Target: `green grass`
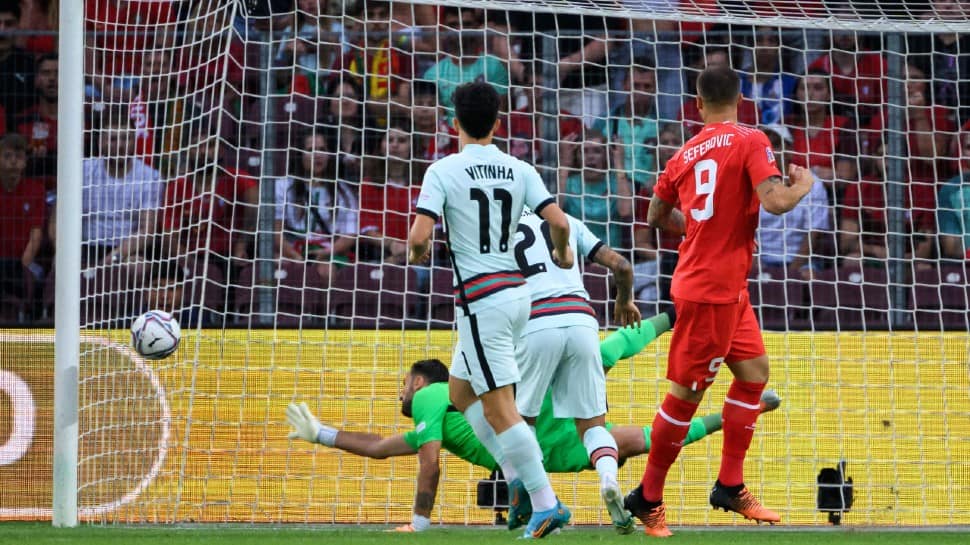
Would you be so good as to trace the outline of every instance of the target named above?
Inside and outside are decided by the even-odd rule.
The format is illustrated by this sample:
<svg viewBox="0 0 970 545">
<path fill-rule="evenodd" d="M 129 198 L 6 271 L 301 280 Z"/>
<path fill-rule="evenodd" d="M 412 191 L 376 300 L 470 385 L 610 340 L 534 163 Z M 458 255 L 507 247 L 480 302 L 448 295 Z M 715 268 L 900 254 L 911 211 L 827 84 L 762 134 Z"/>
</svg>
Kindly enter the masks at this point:
<svg viewBox="0 0 970 545">
<path fill-rule="evenodd" d="M 88 526 L 72 529 L 56 529 L 45 523 L 0 522 L 0 543 L 19 545 L 69 544 L 74 545 L 176 545 L 204 543 L 214 545 L 387 545 L 391 544 L 444 545 L 471 543 L 477 545 L 514 544 L 519 534 L 497 529 L 453 528 L 436 528 L 421 534 L 397 534 L 385 532 L 384 528 L 362 527 L 281 527 L 236 525 L 230 526 L 174 526 L 104 527 Z M 895 531 L 843 528 L 829 528 L 811 531 L 763 527 L 751 529 L 698 530 L 674 528 L 676 545 L 702 544 L 721 545 L 732 543 L 747 545 L 901 545 L 905 544 L 964 545 L 970 542 L 970 530 L 956 531 Z M 641 533 L 630 536 L 618 536 L 609 529 L 570 528 L 559 535 L 549 537 L 545 542 L 551 545 L 630 544 L 647 542 L 647 538 Z"/>
</svg>

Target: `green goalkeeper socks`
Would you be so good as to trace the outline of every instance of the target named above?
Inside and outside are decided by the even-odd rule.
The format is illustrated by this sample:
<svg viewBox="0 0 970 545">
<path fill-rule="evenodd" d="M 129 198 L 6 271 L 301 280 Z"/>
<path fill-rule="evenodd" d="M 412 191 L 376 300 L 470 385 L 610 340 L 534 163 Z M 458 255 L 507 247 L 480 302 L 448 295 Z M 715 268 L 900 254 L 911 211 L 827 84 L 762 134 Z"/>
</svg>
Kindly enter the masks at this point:
<svg viewBox="0 0 970 545">
<path fill-rule="evenodd" d="M 670 316 L 666 311 L 641 322 L 641 328 L 631 327 L 625 327 L 614 332 L 601 342 L 600 349 L 604 369 L 610 369 L 619 361 L 636 355 L 660 335 L 671 328 Z"/>
</svg>

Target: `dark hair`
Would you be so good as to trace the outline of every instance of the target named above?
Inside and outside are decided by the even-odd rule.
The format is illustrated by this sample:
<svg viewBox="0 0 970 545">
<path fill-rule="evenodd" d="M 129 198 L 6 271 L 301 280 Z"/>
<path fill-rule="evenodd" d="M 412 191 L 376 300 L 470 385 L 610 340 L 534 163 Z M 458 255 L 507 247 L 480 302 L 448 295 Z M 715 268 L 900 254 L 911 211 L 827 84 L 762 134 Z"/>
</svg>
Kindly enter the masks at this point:
<svg viewBox="0 0 970 545">
<path fill-rule="evenodd" d="M 413 97 L 420 96 L 432 96 L 437 97 L 437 86 L 434 81 L 418 79 L 413 82 L 411 92 Z"/>
<path fill-rule="evenodd" d="M 736 102 L 740 91 L 740 78 L 732 68 L 726 66 L 706 67 L 697 78 L 697 92 L 706 104 L 717 106 L 727 106 Z"/>
<path fill-rule="evenodd" d="M 0 0 L 0 13 L 12 13 L 17 20 L 21 19 L 21 8 L 19 0 Z"/>
<path fill-rule="evenodd" d="M 449 378 L 449 370 L 439 359 L 435 359 L 420 360 L 414 363 L 410 369 L 410 374 L 422 376 L 430 383 L 448 382 Z"/>
<path fill-rule="evenodd" d="M 35 62 L 35 66 L 39 67 L 43 62 L 51 61 L 58 62 L 59 58 L 58 54 L 54 53 L 47 53 L 39 56 Z"/>
<path fill-rule="evenodd" d="M 18 152 L 26 153 L 27 149 L 27 141 L 23 136 L 17 133 L 8 133 L 1 138 L 0 139 L 0 150 L 11 150 Z"/>
<path fill-rule="evenodd" d="M 455 106 L 456 116 L 464 132 L 475 139 L 481 139 L 485 137 L 492 131 L 498 116 L 500 101 L 497 91 L 489 84 L 485 82 L 476 81 L 463 84 L 457 87 L 453 94 L 452 100 Z"/>
</svg>

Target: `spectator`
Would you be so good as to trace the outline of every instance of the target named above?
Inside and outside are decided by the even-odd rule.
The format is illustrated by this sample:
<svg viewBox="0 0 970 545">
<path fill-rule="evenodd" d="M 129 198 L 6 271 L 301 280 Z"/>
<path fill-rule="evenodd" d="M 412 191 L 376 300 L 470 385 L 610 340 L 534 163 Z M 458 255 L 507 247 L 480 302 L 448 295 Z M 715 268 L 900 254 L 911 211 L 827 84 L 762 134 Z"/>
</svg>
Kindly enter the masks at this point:
<svg viewBox="0 0 970 545">
<path fill-rule="evenodd" d="M 812 259 L 818 252 L 822 237 L 832 228 L 831 211 L 827 193 L 822 183 L 816 183 L 806 197 L 793 209 L 782 215 L 770 214 L 761 207 L 759 227 L 757 231 L 758 255 L 762 267 L 784 267 L 790 278 L 811 279 L 813 271 L 820 269 L 820 263 Z M 775 125 L 761 128 L 769 138 L 781 172 L 786 172 L 789 164 L 792 153 L 785 147 L 791 147 L 795 139 L 785 126 Z"/>
<path fill-rule="evenodd" d="M 933 103 L 930 82 L 915 60 L 910 60 L 907 64 L 906 99 L 906 120 L 903 129 L 907 133 L 908 177 L 911 183 L 927 187 L 917 190 L 917 201 L 922 201 L 934 208 L 930 203 L 935 201 L 935 185 L 938 180 L 946 179 L 954 174 L 954 164 L 948 155 L 952 150 L 952 135 L 956 133 L 957 127 L 954 109 Z M 880 114 L 873 117 L 861 138 L 864 156 L 870 150 L 876 149 L 884 140 L 884 131 L 889 128 L 888 110 L 884 108 Z"/>
<path fill-rule="evenodd" d="M 683 237 L 671 235 L 647 224 L 647 213 L 656 179 L 639 189 L 635 198 L 634 246 L 634 291 L 636 303 L 643 305 L 650 305 L 662 300 L 669 300 L 669 281 L 677 262 L 677 249 Z M 683 127 L 675 123 L 669 123 L 660 130 L 656 155 L 656 173 L 662 172 L 668 162 L 683 144 Z M 640 309 L 649 313 L 656 310 L 645 307 Z"/>
<path fill-rule="evenodd" d="M 36 262 L 42 245 L 46 206 L 44 186 L 41 182 L 24 177 L 27 160 L 27 144 L 24 138 L 16 134 L 9 134 L 0 139 L 0 199 L 3 203 L 0 214 L 0 295 L 22 297 L 25 292 L 25 281 L 32 279 L 41 280 L 44 274 L 43 268 Z"/>
<path fill-rule="evenodd" d="M 476 21 L 471 28 L 462 28 L 460 32 L 460 44 L 456 55 L 452 54 L 455 49 L 443 51 L 445 57 L 432 66 L 423 74 L 422 79 L 436 83 L 439 94 L 439 103 L 444 106 L 447 120 L 450 125 L 454 115 L 452 96 L 455 89 L 461 84 L 481 79 L 491 84 L 503 99 L 503 103 L 507 104 L 508 97 L 509 73 L 507 66 L 498 57 L 485 53 L 484 48 L 485 31 Z"/>
<path fill-rule="evenodd" d="M 732 63 L 728 48 L 717 46 L 706 48 L 704 57 L 692 66 L 688 78 L 688 84 L 689 96 L 684 100 L 678 120 L 682 120 L 689 136 L 695 135 L 703 128 L 704 124 L 696 104 L 696 75 L 706 67 L 727 66 Z M 757 126 L 759 117 L 755 104 L 748 96 L 742 96 L 742 101 L 739 107 L 739 122 L 751 126 Z"/>
<path fill-rule="evenodd" d="M 294 92 L 315 96 L 322 93 L 323 83 L 333 75 L 332 68 L 339 65 L 343 47 L 350 47 L 345 42 L 345 35 L 339 12 L 335 13 L 329 8 L 333 5 L 319 0 L 298 0 L 295 15 L 291 23 L 283 29 L 274 63 L 286 76 L 290 76 L 290 68 L 296 71 L 286 83 Z"/>
<path fill-rule="evenodd" d="M 657 176 L 654 152 L 659 128 L 656 106 L 656 72 L 654 68 L 639 62 L 633 65 L 630 76 L 625 79 L 623 89 L 627 97 L 606 119 L 598 120 L 593 128 L 607 136 L 611 144 L 620 146 L 622 162 L 612 166 L 634 182 L 634 187 L 638 188 L 652 182 Z"/>
<path fill-rule="evenodd" d="M 420 164 L 411 160 L 411 137 L 403 124 L 398 124 L 387 131 L 380 145 L 376 158 L 368 162 L 367 174 L 361 188 L 360 241 L 358 252 L 364 253 L 363 259 L 401 264 L 406 263 L 408 234 L 419 192 L 423 174 L 423 169 Z"/>
<path fill-rule="evenodd" d="M 217 139 L 209 135 L 210 129 L 207 123 L 194 123 L 184 129 L 182 135 L 182 147 L 186 150 L 184 158 L 178 162 L 180 172 L 177 177 L 167 183 L 164 194 L 163 228 L 169 239 L 161 254 L 188 256 L 204 252 L 210 262 L 228 273 L 231 258 L 245 260 L 251 257 L 250 248 L 255 227 L 259 190 L 257 181 L 247 174 L 234 168 L 221 166 L 217 153 Z"/>
<path fill-rule="evenodd" d="M 619 250 L 630 248 L 629 223 L 632 218 L 632 186 L 624 176 L 616 175 L 609 165 L 609 147 L 603 134 L 590 129 L 586 133 L 581 147 L 582 157 L 576 157 L 575 148 L 568 145 L 576 140 L 572 136 L 560 152 L 559 195 L 560 205 L 565 212 L 584 222 L 595 235 L 611 247 Z M 614 157 L 618 159 L 619 150 L 614 147 Z"/>
<path fill-rule="evenodd" d="M 887 234 L 891 227 L 897 234 L 909 236 L 911 242 L 906 251 L 906 257 L 928 258 L 932 252 L 932 237 L 935 221 L 933 208 L 927 208 L 927 204 L 914 203 L 914 199 L 923 198 L 919 191 L 915 192 L 912 183 L 904 195 L 903 202 L 895 205 L 905 210 L 906 221 L 904 226 L 890 226 L 887 219 L 888 205 L 886 190 L 886 163 L 884 155 L 884 147 L 881 143 L 873 153 L 873 157 L 864 160 L 861 180 L 848 185 L 843 201 L 840 215 L 839 240 L 840 255 L 847 258 L 856 259 L 866 258 L 884 260 L 888 257 L 888 245 Z"/>
<path fill-rule="evenodd" d="M 275 233 L 279 233 L 278 254 L 283 258 L 298 261 L 310 260 L 317 263 L 317 271 L 324 280 L 330 277 L 332 265 L 351 262 L 358 229 L 358 210 L 357 185 L 335 177 L 336 167 L 333 154 L 328 147 L 328 140 L 321 132 L 311 131 L 299 138 L 301 148 L 291 168 L 292 176 L 275 180 Z"/>
<path fill-rule="evenodd" d="M 365 115 L 365 111 L 362 104 L 360 87 L 352 79 L 332 80 L 328 87 L 327 96 L 330 97 L 329 110 L 325 117 L 324 123 L 332 133 L 331 139 L 327 144 L 326 149 L 335 151 L 337 155 L 336 168 L 336 176 L 343 180 L 359 183 L 361 174 L 361 163 L 363 155 L 370 149 L 368 142 L 370 136 L 366 129 L 371 128 L 371 122 Z"/>
<path fill-rule="evenodd" d="M 20 22 L 20 30 L 37 32 L 38 33 L 22 37 L 18 46 L 22 47 L 28 52 L 37 56 L 47 55 L 55 53 L 57 48 L 58 14 L 58 0 L 23 0 L 21 4 L 22 14 Z"/>
<path fill-rule="evenodd" d="M 750 57 L 745 60 L 740 71 L 742 96 L 747 97 L 754 101 L 760 116 L 759 122 L 763 125 L 780 124 L 789 112 L 785 99 L 791 97 L 797 81 L 792 73 L 786 72 L 788 56 L 782 51 L 779 35 L 780 29 L 772 27 L 754 27 L 753 32 L 753 50 Z"/>
<path fill-rule="evenodd" d="M 888 72 L 886 61 L 880 53 L 859 50 L 856 33 L 852 31 L 833 31 L 831 45 L 826 54 L 822 55 L 810 64 L 809 73 L 831 73 L 831 83 L 836 109 L 856 119 L 857 125 L 865 124 L 878 111 L 887 92 L 887 81 L 885 77 Z"/>
<path fill-rule="evenodd" d="M 157 231 L 157 212 L 161 202 L 163 188 L 159 173 L 134 155 L 134 141 L 131 126 L 126 114 L 122 110 L 113 109 L 102 112 L 101 122 L 96 132 L 99 142 L 98 155 L 84 160 L 82 196 L 82 229 L 83 259 L 91 265 L 101 261 L 106 264 L 121 262 L 140 253 Z"/>
<path fill-rule="evenodd" d="M 835 180 L 836 193 L 841 194 L 842 183 L 856 179 L 857 173 L 856 168 L 855 127 L 849 118 L 834 114 L 831 99 L 831 80 L 829 74 L 821 71 L 809 71 L 798 83 L 795 97 L 796 107 L 786 120 L 786 124 L 794 139 L 791 148 L 792 154 L 789 158 L 792 163 L 811 169 L 815 176 L 831 186 Z"/>
<path fill-rule="evenodd" d="M 13 126 L 13 119 L 9 118 L 22 111 L 32 103 L 32 95 L 30 87 L 34 81 L 35 66 L 33 56 L 16 46 L 13 35 L 7 33 L 18 29 L 21 18 L 21 8 L 19 0 L 0 0 L 0 105 L 4 110 L 2 130 L 6 133 L 6 126 Z"/>
<path fill-rule="evenodd" d="M 48 191 L 55 191 L 56 178 L 57 127 L 58 76 L 58 57 L 54 55 L 45 55 L 37 60 L 37 70 L 34 83 L 35 89 L 36 103 L 16 117 L 16 131 L 27 139 L 29 152 L 28 169 L 29 175 L 43 180 Z"/>
<path fill-rule="evenodd" d="M 413 87 L 412 130 L 412 157 L 426 169 L 433 162 L 450 154 L 458 151 L 458 140 L 457 133 L 454 128 L 446 123 L 444 111 L 438 104 L 438 91 L 433 81 L 416 80 Z"/>
<path fill-rule="evenodd" d="M 389 116 L 407 117 L 410 101 L 411 59 L 406 48 L 408 44 L 407 35 L 392 36 L 390 32 L 390 3 L 382 1 L 367 1 L 365 11 L 364 38 L 353 45 L 343 57 L 337 67 L 341 71 L 335 76 L 352 77 L 362 90 L 367 115 L 378 121 L 379 126 L 386 128 Z"/>
<path fill-rule="evenodd" d="M 960 143 L 961 173 L 946 182 L 939 190 L 937 216 L 941 257 L 962 260 L 970 260 L 970 132 L 963 132 L 960 136 Z"/>
<path fill-rule="evenodd" d="M 970 34 L 948 31 L 948 21 L 965 22 L 970 16 L 970 9 L 965 1 L 957 0 L 931 0 L 931 9 L 924 14 L 928 18 L 937 18 L 942 21 L 936 24 L 938 32 L 908 34 L 909 42 L 908 52 L 913 55 L 921 71 L 929 76 L 932 83 L 932 100 L 934 104 L 958 109 L 959 124 L 970 122 L 970 54 Z"/>
</svg>

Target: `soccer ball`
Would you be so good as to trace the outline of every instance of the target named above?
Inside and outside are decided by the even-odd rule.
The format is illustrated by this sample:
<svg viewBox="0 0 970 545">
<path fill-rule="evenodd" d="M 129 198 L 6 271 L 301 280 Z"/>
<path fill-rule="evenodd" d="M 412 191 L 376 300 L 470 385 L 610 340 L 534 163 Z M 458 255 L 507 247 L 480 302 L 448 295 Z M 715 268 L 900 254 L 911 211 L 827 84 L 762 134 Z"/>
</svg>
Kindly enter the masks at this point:
<svg viewBox="0 0 970 545">
<path fill-rule="evenodd" d="M 141 355 L 148 359 L 157 360 L 165 358 L 177 351 L 181 336 L 181 331 L 178 322 L 167 312 L 159 310 L 151 310 L 139 316 L 131 326 L 131 340 L 133 348 Z"/>
</svg>

